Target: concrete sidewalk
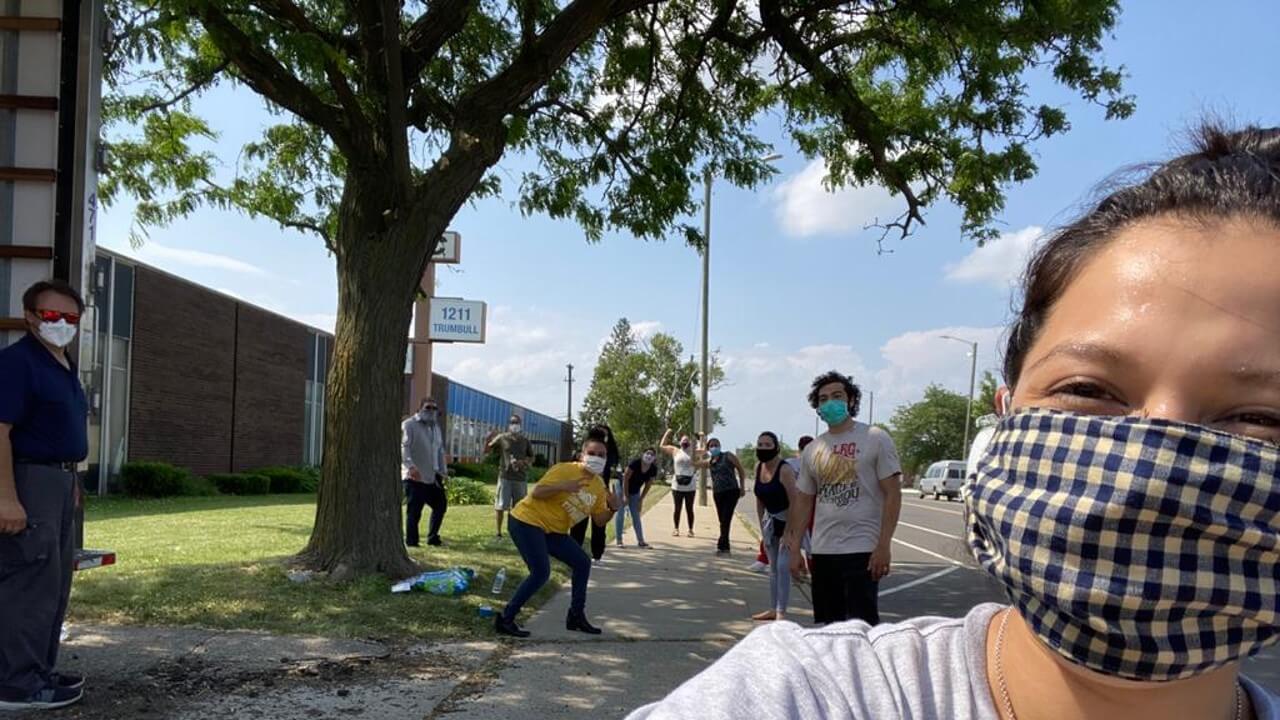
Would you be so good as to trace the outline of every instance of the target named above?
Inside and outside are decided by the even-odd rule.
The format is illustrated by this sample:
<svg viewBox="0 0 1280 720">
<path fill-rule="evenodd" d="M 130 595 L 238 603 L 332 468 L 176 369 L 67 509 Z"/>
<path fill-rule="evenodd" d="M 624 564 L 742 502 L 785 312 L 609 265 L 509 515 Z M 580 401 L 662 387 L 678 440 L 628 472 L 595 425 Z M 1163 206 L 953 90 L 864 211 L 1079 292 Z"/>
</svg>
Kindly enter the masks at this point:
<svg viewBox="0 0 1280 720">
<path fill-rule="evenodd" d="M 681 537 L 672 537 L 673 500 L 670 494 L 643 516 L 645 535 L 652 549 L 609 546 L 602 564 L 593 568 L 587 599 L 587 616 L 605 631 L 600 637 L 565 631 L 564 622 L 570 600 L 567 586 L 524 625 L 534 636 L 511 644 L 511 652 L 488 690 L 458 704 L 450 716 L 470 720 L 482 718 L 617 718 L 640 706 L 659 699 L 722 655 L 732 644 L 759 625 L 749 616 L 768 607 L 768 577 L 747 571 L 757 552 L 757 540 L 738 519 L 732 531 L 732 556 L 716 556 L 718 525 L 714 505 L 695 506 L 695 537 L 687 537 L 683 520 Z M 791 620 L 810 625 L 812 608 L 793 588 Z M 742 506 L 754 501 L 750 494 L 741 501 Z M 519 583 L 524 572 L 516 572 L 512 580 Z M 634 543 L 634 536 L 628 529 L 627 540 Z"/>
</svg>

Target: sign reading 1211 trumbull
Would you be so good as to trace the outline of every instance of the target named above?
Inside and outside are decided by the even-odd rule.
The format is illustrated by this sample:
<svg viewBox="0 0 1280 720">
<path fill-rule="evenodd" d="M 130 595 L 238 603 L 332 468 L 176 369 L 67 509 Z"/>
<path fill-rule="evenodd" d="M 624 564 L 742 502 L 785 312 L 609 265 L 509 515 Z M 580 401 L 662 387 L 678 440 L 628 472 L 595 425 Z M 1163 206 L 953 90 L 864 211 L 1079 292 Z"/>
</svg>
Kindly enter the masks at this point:
<svg viewBox="0 0 1280 720">
<path fill-rule="evenodd" d="M 452 342 L 481 343 L 485 342 L 486 325 L 486 304 L 481 301 L 471 301 L 458 298 L 449 298 L 433 297 L 430 301 L 430 323 L 428 339 L 434 342 Z"/>
</svg>

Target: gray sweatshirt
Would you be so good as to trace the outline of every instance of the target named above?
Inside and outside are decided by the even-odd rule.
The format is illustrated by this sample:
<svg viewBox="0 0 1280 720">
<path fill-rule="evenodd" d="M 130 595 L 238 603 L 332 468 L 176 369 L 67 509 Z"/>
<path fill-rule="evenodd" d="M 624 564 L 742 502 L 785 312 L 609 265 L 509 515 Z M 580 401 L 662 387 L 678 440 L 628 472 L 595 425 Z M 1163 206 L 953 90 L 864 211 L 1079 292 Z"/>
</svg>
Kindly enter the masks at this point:
<svg viewBox="0 0 1280 720">
<path fill-rule="evenodd" d="M 427 484 L 436 484 L 436 473 L 447 474 L 443 438 L 438 422 L 429 424 L 421 420 L 417 414 L 407 419 L 402 423 L 402 468 L 404 477 L 409 478 L 409 470 L 416 467 L 419 471 L 423 482 Z"/>
</svg>

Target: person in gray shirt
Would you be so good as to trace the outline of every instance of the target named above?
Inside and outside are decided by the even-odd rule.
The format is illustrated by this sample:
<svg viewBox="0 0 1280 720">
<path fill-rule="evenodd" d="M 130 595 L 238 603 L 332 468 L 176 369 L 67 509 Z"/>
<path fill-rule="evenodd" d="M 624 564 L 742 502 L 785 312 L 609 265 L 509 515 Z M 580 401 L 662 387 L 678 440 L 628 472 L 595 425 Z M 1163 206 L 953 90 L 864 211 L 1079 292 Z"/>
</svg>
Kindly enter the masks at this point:
<svg viewBox="0 0 1280 720">
<path fill-rule="evenodd" d="M 526 496 L 528 471 L 534 456 L 531 443 L 523 431 L 523 420 L 518 414 L 512 414 L 509 420 L 508 432 L 496 434 L 486 445 L 486 449 L 501 448 L 500 468 L 495 499 L 496 523 L 496 538 L 502 538 L 503 516 Z"/>
<path fill-rule="evenodd" d="M 439 533 L 448 504 L 445 486 L 447 475 L 447 458 L 438 416 L 438 407 L 434 399 L 428 398 L 423 401 L 419 412 L 402 422 L 402 466 L 407 503 L 406 518 L 406 545 L 417 548 L 420 544 L 419 528 L 423 507 L 428 506 L 432 509 L 428 529 L 428 545 L 438 546 L 442 544 Z"/>
<path fill-rule="evenodd" d="M 716 663 L 658 703 L 634 713 L 632 720 L 774 718 L 1081 720 L 1100 718 L 1215 720 L 1275 720 L 1280 714 L 1280 697 L 1242 675 L 1243 661 L 1280 641 L 1280 341 L 1280 274 L 1239 269 L 1280 267 L 1280 128 L 1227 131 L 1207 126 L 1196 150 L 1120 187 L 1040 246 L 1024 276 L 1023 305 L 1010 331 L 996 406 L 1006 410 L 964 491 L 967 544 L 978 566 L 1000 583 L 1011 605 L 983 604 L 959 620 L 929 617 L 873 627 L 858 619 L 808 630 L 783 622 L 756 631 Z"/>
</svg>

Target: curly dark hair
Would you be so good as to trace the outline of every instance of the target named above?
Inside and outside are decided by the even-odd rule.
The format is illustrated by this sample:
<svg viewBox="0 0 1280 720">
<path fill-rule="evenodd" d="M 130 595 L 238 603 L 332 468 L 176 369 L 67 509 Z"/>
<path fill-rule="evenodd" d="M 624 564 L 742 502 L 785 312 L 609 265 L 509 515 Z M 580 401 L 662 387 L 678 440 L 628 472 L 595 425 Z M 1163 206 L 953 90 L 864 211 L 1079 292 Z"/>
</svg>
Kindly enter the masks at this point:
<svg viewBox="0 0 1280 720">
<path fill-rule="evenodd" d="M 1010 388 L 1018 383 L 1026 355 L 1041 331 L 1052 308 L 1084 265 L 1127 227 L 1147 219 L 1176 214 L 1196 223 L 1240 216 L 1259 218 L 1280 226 L 1280 128 L 1249 127 L 1233 132 L 1213 124 L 1205 124 L 1196 131 L 1193 151 L 1150 169 L 1150 165 L 1141 180 L 1128 182 L 1111 181 L 1112 190 L 1086 214 L 1055 233 L 1033 256 L 1022 279 L 1022 304 L 1008 335 L 1003 371 Z"/>
<path fill-rule="evenodd" d="M 842 383 L 849 400 L 850 415 L 856 417 L 859 413 L 862 395 L 860 387 L 854 383 L 851 376 L 844 375 L 835 370 L 831 370 L 815 378 L 811 384 L 811 389 L 808 395 L 808 402 L 812 408 L 817 409 L 819 404 L 818 399 L 819 389 L 826 385 L 834 383 Z"/>
</svg>

